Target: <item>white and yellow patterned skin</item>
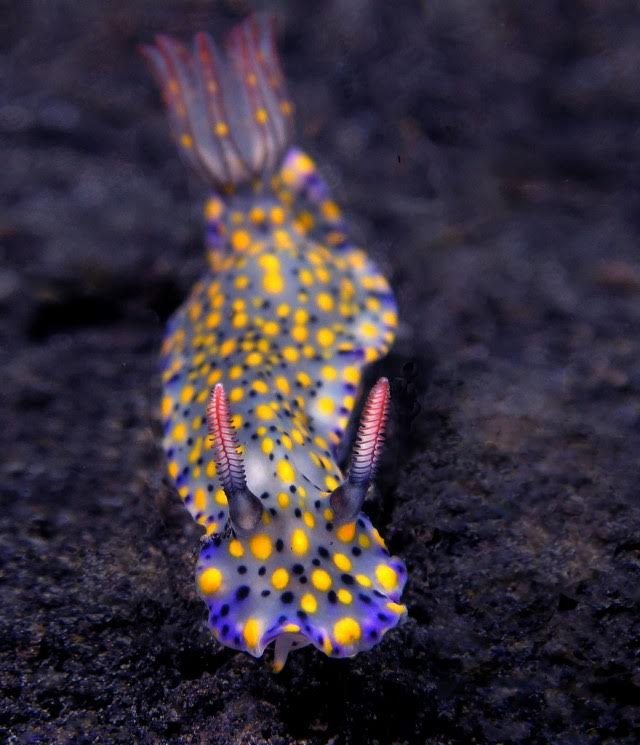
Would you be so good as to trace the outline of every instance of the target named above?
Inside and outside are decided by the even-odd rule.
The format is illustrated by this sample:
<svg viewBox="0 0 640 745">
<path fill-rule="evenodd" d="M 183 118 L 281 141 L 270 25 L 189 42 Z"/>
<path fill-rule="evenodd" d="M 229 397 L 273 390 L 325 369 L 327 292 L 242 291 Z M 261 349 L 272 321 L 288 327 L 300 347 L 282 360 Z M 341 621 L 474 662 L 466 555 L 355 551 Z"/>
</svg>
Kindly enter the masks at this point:
<svg viewBox="0 0 640 745">
<path fill-rule="evenodd" d="M 335 525 L 328 495 L 343 481 L 337 455 L 358 395 L 363 366 L 386 354 L 393 340 L 397 307 L 387 282 L 363 251 L 349 244 L 339 211 L 309 156 L 290 148 L 278 171 L 267 179 L 255 180 L 225 197 L 212 195 L 205 207 L 209 269 L 170 321 L 162 350 L 164 446 L 170 475 L 185 506 L 207 534 L 196 568 L 197 587 L 209 610 L 209 623 L 216 640 L 259 657 L 270 642 L 276 640 L 276 670 L 284 664 L 288 650 L 310 643 L 333 657 L 351 656 L 376 644 L 407 612 L 400 599 L 407 573 L 401 560 L 390 556 L 380 535 L 363 513 L 347 524 Z M 227 498 L 218 480 L 204 411 L 211 390 L 218 382 L 224 385 L 243 456 L 248 488 L 261 499 L 264 509 L 259 526 L 247 537 L 235 536 L 229 520 Z"/>
</svg>

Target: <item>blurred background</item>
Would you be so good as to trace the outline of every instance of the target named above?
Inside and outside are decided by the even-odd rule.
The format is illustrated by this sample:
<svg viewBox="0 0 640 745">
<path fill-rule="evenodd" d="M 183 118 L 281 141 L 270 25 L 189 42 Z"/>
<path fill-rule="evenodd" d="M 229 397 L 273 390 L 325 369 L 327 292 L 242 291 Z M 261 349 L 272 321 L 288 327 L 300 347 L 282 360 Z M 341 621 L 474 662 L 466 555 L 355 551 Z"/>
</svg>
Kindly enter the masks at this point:
<svg viewBox="0 0 640 745">
<path fill-rule="evenodd" d="M 637 493 L 640 440 L 640 84 L 640 12 L 636 0 L 444 1 L 323 0 L 315 3 L 193 0 L 1 0 L 0 5 L 0 439 L 0 741 L 11 743 L 438 743 L 637 743 L 640 737 L 640 510 Z M 294 655 L 282 674 L 273 677 L 266 663 L 218 646 L 210 637 L 192 579 L 199 533 L 166 481 L 160 447 L 158 354 L 165 323 L 203 270 L 202 185 L 185 171 L 171 142 L 156 88 L 136 49 L 159 32 L 187 38 L 202 29 L 218 38 L 254 9 L 277 14 L 282 62 L 297 109 L 297 142 L 315 158 L 347 215 L 353 236 L 379 262 L 397 294 L 401 325 L 396 345 L 378 369 L 391 377 L 394 409 L 384 471 L 368 512 L 409 569 L 409 622 L 369 653 L 338 663 L 309 648 Z"/>
</svg>

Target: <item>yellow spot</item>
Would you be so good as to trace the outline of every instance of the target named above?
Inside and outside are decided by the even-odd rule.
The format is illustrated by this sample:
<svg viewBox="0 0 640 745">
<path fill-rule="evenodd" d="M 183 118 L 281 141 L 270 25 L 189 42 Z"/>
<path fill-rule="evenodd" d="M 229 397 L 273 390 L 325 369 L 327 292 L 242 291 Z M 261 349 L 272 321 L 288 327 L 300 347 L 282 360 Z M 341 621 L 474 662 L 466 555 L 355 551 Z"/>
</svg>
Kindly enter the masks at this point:
<svg viewBox="0 0 640 745">
<path fill-rule="evenodd" d="M 397 573 L 389 566 L 385 564 L 380 564 L 376 566 L 375 573 L 376 578 L 381 585 L 387 590 L 391 590 L 395 588 L 397 584 Z"/>
<path fill-rule="evenodd" d="M 356 527 L 355 522 L 351 522 L 340 526 L 336 531 L 336 535 L 338 539 L 342 542 L 347 543 L 353 540 L 355 536 Z"/>
<path fill-rule="evenodd" d="M 344 604 L 350 604 L 352 601 L 352 595 L 347 589 L 341 588 L 343 589 L 338 590 L 337 595 L 339 601 Z"/>
<path fill-rule="evenodd" d="M 296 155 L 294 162 L 294 168 L 298 171 L 303 174 L 309 174 L 315 170 L 315 165 L 313 161 L 309 156 L 301 152 Z"/>
<path fill-rule="evenodd" d="M 277 495 L 277 500 L 279 505 L 282 509 L 286 509 L 289 505 L 290 502 L 288 493 L 282 492 Z"/>
<path fill-rule="evenodd" d="M 247 325 L 248 321 L 248 315 L 242 312 L 235 315 L 232 320 L 232 326 L 235 328 L 241 328 Z"/>
<path fill-rule="evenodd" d="M 223 580 L 223 576 L 219 569 L 211 567 L 206 569 L 199 575 L 198 584 L 201 592 L 206 595 L 215 593 L 220 589 Z"/>
<path fill-rule="evenodd" d="M 252 383 L 252 388 L 257 392 L 263 394 L 268 392 L 269 388 L 265 382 L 261 380 L 257 380 Z"/>
<path fill-rule="evenodd" d="M 332 491 L 338 488 L 340 482 L 333 476 L 329 475 L 325 477 L 325 483 L 327 490 Z M 341 526 L 344 527 L 346 526 Z"/>
<path fill-rule="evenodd" d="M 274 416 L 273 409 L 269 405 L 265 404 L 259 404 L 256 408 L 256 415 L 259 419 L 266 420 L 271 420 Z"/>
<path fill-rule="evenodd" d="M 186 134 L 183 134 L 180 140 L 182 145 L 186 148 L 191 148 L 193 144 L 193 141 L 190 135 Z"/>
<path fill-rule="evenodd" d="M 173 404 L 172 400 L 169 396 L 165 396 L 162 400 L 161 411 L 162 418 L 166 419 L 170 416 Z"/>
<path fill-rule="evenodd" d="M 305 372 L 299 372 L 297 375 L 297 380 L 302 386 L 307 387 L 311 386 L 313 381 L 309 375 Z"/>
<path fill-rule="evenodd" d="M 279 392 L 287 396 L 290 392 L 290 386 L 288 380 L 284 377 L 280 376 L 275 379 L 275 385 Z"/>
<path fill-rule="evenodd" d="M 304 555 L 308 550 L 309 542 L 306 533 L 300 529 L 296 529 L 292 532 L 291 539 L 291 551 L 298 556 Z"/>
<path fill-rule="evenodd" d="M 357 574 L 355 577 L 356 581 L 362 586 L 368 588 L 372 586 L 372 582 L 370 578 L 366 575 L 362 574 Z"/>
<path fill-rule="evenodd" d="M 387 602 L 386 606 L 388 610 L 399 615 L 405 613 L 407 610 L 406 605 L 393 602 Z"/>
<path fill-rule="evenodd" d="M 267 111 L 263 108 L 256 109 L 255 117 L 256 121 L 260 124 L 265 124 L 268 119 L 268 115 Z"/>
<path fill-rule="evenodd" d="M 265 213 L 263 209 L 258 207 L 255 207 L 250 210 L 249 219 L 254 223 L 262 223 L 265 219 Z"/>
<path fill-rule="evenodd" d="M 377 528 L 372 528 L 371 534 L 372 534 L 374 540 L 377 544 L 378 545 L 383 548 L 386 548 L 385 543 L 380 534 Z"/>
<path fill-rule="evenodd" d="M 330 415 L 334 412 L 335 408 L 335 403 L 331 398 L 327 397 L 323 397 L 318 400 L 317 405 L 318 410 L 320 414 L 326 415 Z"/>
<path fill-rule="evenodd" d="M 334 306 L 334 302 L 333 297 L 329 294 L 324 292 L 317 295 L 316 300 L 318 307 L 322 310 L 326 312 L 330 312 Z"/>
<path fill-rule="evenodd" d="M 306 526 L 311 529 L 315 527 L 315 519 L 312 513 L 306 511 L 303 515 L 303 520 Z M 301 488 L 298 490 L 300 491 L 303 489 Z"/>
<path fill-rule="evenodd" d="M 275 224 L 282 224 L 285 219 L 285 213 L 282 207 L 276 206 L 270 210 L 270 217 L 271 221 Z"/>
<path fill-rule="evenodd" d="M 327 591 L 331 588 L 332 584 L 332 580 L 330 575 L 325 570 L 321 569 L 315 569 L 312 573 L 311 577 L 311 581 L 314 587 L 318 590 L 323 591 Z"/>
<path fill-rule="evenodd" d="M 253 352 L 246 356 L 246 363 L 251 366 L 256 366 L 260 364 L 263 360 L 263 355 L 258 352 Z"/>
<path fill-rule="evenodd" d="M 230 420 L 233 427 L 237 430 L 241 427 L 243 422 L 243 418 L 242 415 L 236 413 L 231 416 Z"/>
<path fill-rule="evenodd" d="M 322 377 L 331 382 L 337 378 L 337 372 L 335 368 L 331 366 L 327 365 L 322 368 L 321 373 Z"/>
<path fill-rule="evenodd" d="M 370 547 L 370 542 L 371 544 L 369 537 L 365 534 L 364 533 L 359 535 L 358 540 L 359 545 L 365 549 Z"/>
<path fill-rule="evenodd" d="M 345 646 L 354 644 L 361 638 L 361 630 L 357 621 L 350 617 L 345 617 L 336 622 L 333 629 L 335 638 L 338 643 Z"/>
<path fill-rule="evenodd" d="M 271 580 L 272 585 L 275 589 L 280 590 L 284 589 L 287 585 L 289 581 L 289 575 L 286 569 L 281 567 L 275 570 L 272 575 Z"/>
<path fill-rule="evenodd" d="M 264 454 L 269 455 L 273 450 L 274 445 L 273 440 L 269 438 L 265 438 L 262 442 L 261 449 Z"/>
<path fill-rule="evenodd" d="M 270 336 L 275 336 L 280 332 L 280 328 L 279 324 L 274 321 L 269 321 L 264 324 L 263 329 L 263 334 Z"/>
<path fill-rule="evenodd" d="M 277 465 L 276 470 L 279 479 L 285 483 L 290 484 L 295 480 L 295 471 L 292 465 L 288 461 L 284 460 L 280 460 Z"/>
<path fill-rule="evenodd" d="M 249 618 L 246 622 L 243 629 L 243 636 L 247 647 L 254 648 L 258 645 L 261 633 L 261 622 L 257 619 L 253 619 Z"/>
<path fill-rule="evenodd" d="M 212 198 L 206 201 L 205 208 L 205 218 L 209 221 L 214 221 L 220 218 L 223 211 L 223 205 L 222 201 L 216 198 Z"/>
<path fill-rule="evenodd" d="M 337 221 L 340 217 L 340 210 L 336 203 L 332 201 L 328 200 L 321 203 L 321 212 L 324 218 L 328 221 Z"/>
<path fill-rule="evenodd" d="M 222 506 L 226 506 L 228 504 L 228 500 L 226 495 L 223 489 L 220 488 L 216 490 L 214 497 L 216 503 Z"/>
<path fill-rule="evenodd" d="M 244 396 L 244 390 L 240 387 L 236 387 L 230 392 L 229 399 L 233 402 L 237 402 L 241 400 Z"/>
<path fill-rule="evenodd" d="M 237 277 L 234 281 L 234 287 L 241 290 L 246 288 L 249 284 L 250 281 L 248 276 L 242 275 Z"/>
<path fill-rule="evenodd" d="M 218 122 L 215 126 L 214 130 L 216 135 L 220 137 L 224 137 L 228 134 L 229 130 L 227 124 L 223 122 Z"/>
<path fill-rule="evenodd" d="M 327 636 L 323 641 L 323 650 L 326 655 L 332 654 L 331 653 L 333 649 L 333 646 L 330 639 Z"/>
<path fill-rule="evenodd" d="M 337 553 L 333 555 L 333 560 L 338 569 L 344 572 L 347 572 L 351 570 L 352 564 L 349 558 L 345 554 Z"/>
<path fill-rule="evenodd" d="M 333 520 L 334 514 L 332 510 L 330 508 L 326 508 L 323 512 L 323 516 L 325 520 L 329 521 Z"/>
<path fill-rule="evenodd" d="M 235 250 L 240 251 L 245 251 L 249 246 L 251 242 L 251 236 L 247 230 L 236 230 L 232 233 L 231 240 L 232 246 Z"/>
<path fill-rule="evenodd" d="M 270 294 L 278 294 L 282 292 L 284 288 L 284 279 L 280 274 L 272 273 L 267 273 L 263 279 L 263 289 Z"/>
<path fill-rule="evenodd" d="M 276 313 L 279 318 L 283 318 L 289 315 L 290 311 L 290 307 L 288 304 L 284 303 L 279 305 L 276 311 Z"/>
<path fill-rule="evenodd" d="M 264 560 L 268 559 L 272 552 L 272 543 L 270 538 L 265 534 L 258 534 L 251 537 L 249 544 L 251 552 L 253 553 L 254 557 L 260 560 Z"/>
<path fill-rule="evenodd" d="M 187 435 L 187 429 L 185 423 L 178 423 L 174 428 L 173 433 L 173 437 L 176 441 L 181 442 L 185 440 Z"/>
<path fill-rule="evenodd" d="M 193 398 L 195 394 L 195 390 L 192 386 L 188 385 L 182 389 L 180 399 L 181 403 L 185 405 L 191 403 Z"/>
<path fill-rule="evenodd" d="M 298 350 L 291 346 L 287 346 L 282 350 L 282 354 L 285 360 L 292 363 L 297 362 L 300 356 Z"/>
<path fill-rule="evenodd" d="M 310 593 L 306 593 L 301 599 L 301 609 L 307 613 L 315 613 L 317 609 L 317 601 L 314 595 Z"/>
<path fill-rule="evenodd" d="M 233 539 L 229 544 L 228 548 L 230 555 L 236 558 L 241 558 L 244 554 L 244 549 L 241 543 L 237 539 Z"/>
<path fill-rule="evenodd" d="M 282 631 L 288 633 L 297 633 L 300 631 L 300 627 L 298 624 L 292 623 L 288 623 L 282 627 Z"/>
<path fill-rule="evenodd" d="M 206 491 L 202 488 L 197 488 L 194 493 L 194 498 L 195 506 L 198 511 L 203 511 L 206 506 Z"/>
<path fill-rule="evenodd" d="M 335 334 L 329 328 L 323 328 L 318 330 L 316 337 L 319 344 L 324 347 L 330 346 L 335 340 Z"/>
<path fill-rule="evenodd" d="M 369 322 L 366 322 L 360 325 L 360 330 L 361 334 L 367 338 L 372 338 L 378 335 L 378 328 L 374 324 Z"/>
<path fill-rule="evenodd" d="M 313 274 L 308 269 L 304 269 L 299 272 L 299 278 L 301 283 L 306 286 L 309 286 L 313 284 L 314 280 Z"/>
<path fill-rule="evenodd" d="M 291 330 L 291 335 L 294 340 L 298 342 L 303 342 L 307 339 L 308 335 L 308 329 L 304 326 L 298 325 L 300 326 L 294 326 Z"/>
<path fill-rule="evenodd" d="M 294 429 L 291 434 L 293 440 L 299 445 L 303 445 L 304 443 L 304 438 L 302 434 L 299 430 L 295 429 Z"/>
<path fill-rule="evenodd" d="M 223 357 L 227 357 L 235 351 L 236 345 L 236 339 L 227 339 L 221 344 L 220 349 L 220 355 Z"/>
</svg>

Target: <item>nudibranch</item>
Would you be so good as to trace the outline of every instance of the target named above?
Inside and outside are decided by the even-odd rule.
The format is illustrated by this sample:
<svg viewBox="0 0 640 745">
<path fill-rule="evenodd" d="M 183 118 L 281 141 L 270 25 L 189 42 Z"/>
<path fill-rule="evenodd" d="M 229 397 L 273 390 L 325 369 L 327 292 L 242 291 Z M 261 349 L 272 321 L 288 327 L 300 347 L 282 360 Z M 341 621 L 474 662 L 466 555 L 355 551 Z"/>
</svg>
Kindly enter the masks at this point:
<svg viewBox="0 0 640 745">
<path fill-rule="evenodd" d="M 272 21 L 251 17 L 230 32 L 223 55 L 206 33 L 196 34 L 192 52 L 173 38 L 162 36 L 143 50 L 161 87 L 174 137 L 187 164 L 204 178 L 213 191 L 204 208 L 208 269 L 170 321 L 162 348 L 164 445 L 170 476 L 186 508 L 206 532 L 196 568 L 196 586 L 209 611 L 208 622 L 214 637 L 224 645 L 258 656 L 274 641 L 274 670 L 282 669 L 289 651 L 311 644 L 331 657 L 349 657 L 372 647 L 407 614 L 400 597 L 407 577 L 402 561 L 390 555 L 381 536 L 361 509 L 378 465 L 390 396 L 389 381 L 380 378 L 367 396 L 350 459 L 346 459 L 348 421 L 358 398 L 363 367 L 388 353 L 397 321 L 395 300 L 387 282 L 369 257 L 349 241 L 341 213 L 311 158 L 291 145 L 293 106 L 288 99 L 275 47 Z M 349 464 L 344 475 L 339 466 L 344 458 Z"/>
</svg>

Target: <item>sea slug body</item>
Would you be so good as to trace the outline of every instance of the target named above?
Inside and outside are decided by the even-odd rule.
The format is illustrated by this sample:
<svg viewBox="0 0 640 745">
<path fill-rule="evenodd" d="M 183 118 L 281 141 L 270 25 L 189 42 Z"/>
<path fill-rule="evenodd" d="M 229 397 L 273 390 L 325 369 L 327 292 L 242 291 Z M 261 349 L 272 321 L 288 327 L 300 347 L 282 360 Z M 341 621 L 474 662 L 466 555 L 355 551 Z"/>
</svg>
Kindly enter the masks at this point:
<svg viewBox="0 0 640 745">
<path fill-rule="evenodd" d="M 164 446 L 170 475 L 184 504 L 206 534 L 196 568 L 196 586 L 208 609 L 208 624 L 220 643 L 257 656 L 274 640 L 274 670 L 282 669 L 289 651 L 311 644 L 331 657 L 350 657 L 377 644 L 407 614 L 400 597 L 407 577 L 403 562 L 389 554 L 382 538 L 360 509 L 377 468 L 389 406 L 389 384 L 383 377 L 369 392 L 345 476 L 338 465 L 344 453 L 345 433 L 359 394 L 363 367 L 386 354 L 394 338 L 396 307 L 389 285 L 365 253 L 350 243 L 339 209 L 309 156 L 290 145 L 293 115 L 275 50 L 272 23 L 251 17 L 230 32 L 224 56 L 205 33 L 196 35 L 192 53 L 174 39 L 161 37 L 144 50 L 162 89 L 174 136 L 187 164 L 204 177 L 214 192 L 204 207 L 209 268 L 169 323 L 162 349 Z"/>
</svg>

